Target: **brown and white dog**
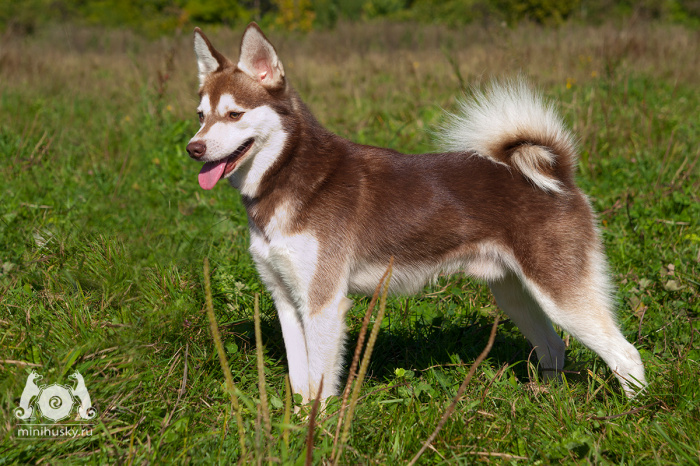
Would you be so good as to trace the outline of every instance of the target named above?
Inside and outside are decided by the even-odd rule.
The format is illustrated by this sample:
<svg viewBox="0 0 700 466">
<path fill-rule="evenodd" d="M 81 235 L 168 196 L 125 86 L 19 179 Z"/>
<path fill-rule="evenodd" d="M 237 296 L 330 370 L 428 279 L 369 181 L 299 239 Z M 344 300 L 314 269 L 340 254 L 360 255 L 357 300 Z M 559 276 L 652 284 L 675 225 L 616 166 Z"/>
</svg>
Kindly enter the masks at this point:
<svg viewBox="0 0 700 466">
<path fill-rule="evenodd" d="M 405 155 L 392 150 L 353 143 L 329 132 L 315 119 L 288 82 L 275 49 L 256 24 L 249 25 L 243 35 L 237 64 L 218 53 L 198 27 L 194 33 L 194 47 L 198 63 L 201 101 L 197 110 L 202 127 L 186 146 L 190 157 L 205 163 L 198 177 L 201 188 L 210 190 L 223 178 L 240 191 L 248 214 L 253 260 L 275 303 L 283 331 L 292 387 L 305 401 L 338 393 L 345 333 L 345 315 L 350 306 L 349 293 L 372 293 L 392 255 L 395 259 L 391 289 L 392 293 L 415 293 L 441 273 L 464 272 L 487 282 L 497 301 L 536 349 L 541 369 L 552 375 L 563 368 L 565 345 L 552 326 L 554 322 L 601 356 L 615 373 L 629 397 L 646 384 L 640 353 L 623 337 L 615 321 L 606 263 L 590 203 L 575 184 L 576 149 L 572 137 L 553 108 L 521 80 L 494 85 L 465 102 L 441 134 L 448 153 Z M 323 378 L 322 394 L 317 392 Z"/>
</svg>

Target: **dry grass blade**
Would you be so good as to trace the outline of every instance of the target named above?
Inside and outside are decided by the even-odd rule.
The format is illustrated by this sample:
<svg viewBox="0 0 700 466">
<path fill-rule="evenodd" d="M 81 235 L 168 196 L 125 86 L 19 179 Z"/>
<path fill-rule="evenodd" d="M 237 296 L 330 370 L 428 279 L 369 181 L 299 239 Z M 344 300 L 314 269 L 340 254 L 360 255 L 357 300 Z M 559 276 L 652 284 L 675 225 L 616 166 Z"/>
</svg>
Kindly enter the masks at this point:
<svg viewBox="0 0 700 466">
<path fill-rule="evenodd" d="M 309 424 L 306 442 L 306 454 L 305 465 L 309 466 L 313 464 L 313 455 L 314 439 L 315 423 L 321 399 L 321 395 L 323 388 L 323 378 L 322 376 L 319 386 L 317 396 L 312 407 L 309 419 Z"/>
<path fill-rule="evenodd" d="M 465 452 L 465 454 L 486 457 L 492 457 L 501 458 L 507 460 L 528 460 L 529 458 L 527 457 L 496 452 Z"/>
<path fill-rule="evenodd" d="M 456 395 L 444 413 L 438 424 L 433 432 L 409 463 L 409 466 L 415 464 L 428 447 L 429 448 L 449 417 L 452 415 L 467 386 L 480 363 L 486 358 L 492 347 L 494 342 L 499 320 L 498 316 L 496 316 L 491 331 L 487 345 L 472 365 L 466 377 L 460 386 Z"/>
<path fill-rule="evenodd" d="M 619 414 L 606 416 L 596 416 L 592 415 L 588 416 L 588 420 L 608 420 L 615 419 L 629 415 L 635 414 L 656 405 L 660 403 L 660 401 L 655 401 L 655 402 L 641 406 L 625 412 Z"/>
<path fill-rule="evenodd" d="M 170 424 L 173 418 L 173 416 L 180 402 L 182 397 L 186 390 L 187 381 L 188 365 L 188 352 L 189 344 L 185 345 L 184 367 L 183 372 L 183 376 L 178 393 L 177 399 L 172 409 L 168 415 L 163 423 L 160 433 L 162 435 Z"/>
<path fill-rule="evenodd" d="M 227 360 L 214 314 L 210 278 L 210 270 L 208 258 L 204 258 L 204 272 L 205 290 L 207 313 L 210 325 L 211 332 L 219 358 L 220 364 L 225 377 L 226 387 L 231 399 L 231 403 L 237 419 L 239 440 L 241 449 L 241 457 L 246 456 L 245 437 L 242 415 L 239 402 L 236 393 L 236 389 L 230 369 Z"/>
<path fill-rule="evenodd" d="M 377 337 L 385 313 L 388 290 L 392 274 L 394 257 L 392 255 L 385 276 L 378 314 L 367 344 L 355 383 L 347 410 L 347 415 L 343 422 L 343 430 L 338 449 L 333 463 L 338 464 L 343 453 L 344 448 L 347 443 L 349 436 L 349 432 L 360 391 Z"/>
<path fill-rule="evenodd" d="M 262 416 L 265 429 L 266 438 L 269 438 L 271 434 L 271 426 L 265 378 L 264 369 L 263 348 L 260 324 L 259 295 L 260 294 L 256 293 L 254 303 L 254 318 L 256 345 L 258 381 L 260 396 L 260 403 L 262 412 Z"/>
<path fill-rule="evenodd" d="M 0 365 L 6 364 L 17 365 L 21 367 L 41 367 L 44 365 L 22 361 L 17 360 L 3 359 L 4 360 L 0 360 Z"/>
<path fill-rule="evenodd" d="M 285 376 L 285 400 L 283 420 L 283 429 L 282 433 L 283 445 L 283 460 L 285 460 L 286 456 L 289 446 L 289 430 L 288 426 L 290 421 L 291 413 L 291 387 L 288 373 Z"/>
<path fill-rule="evenodd" d="M 356 347 L 351 365 L 349 370 L 347 382 L 344 390 L 335 433 L 333 449 L 331 457 L 335 457 L 336 450 L 341 428 L 346 410 L 352 384 L 355 378 L 356 372 L 370 319 L 385 280 L 389 273 L 390 269 L 388 267 L 376 287 L 364 317 L 362 326 L 358 338 Z"/>
</svg>

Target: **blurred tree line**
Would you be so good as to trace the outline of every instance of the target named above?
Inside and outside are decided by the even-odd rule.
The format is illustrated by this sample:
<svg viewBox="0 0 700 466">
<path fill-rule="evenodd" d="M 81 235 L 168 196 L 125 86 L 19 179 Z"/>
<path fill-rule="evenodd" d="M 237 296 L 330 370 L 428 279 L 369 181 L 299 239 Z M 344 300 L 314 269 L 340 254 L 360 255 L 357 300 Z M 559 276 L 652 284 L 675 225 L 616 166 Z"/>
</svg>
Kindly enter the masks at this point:
<svg viewBox="0 0 700 466">
<path fill-rule="evenodd" d="M 340 20 L 360 21 L 381 18 L 392 20 L 437 23 L 453 27 L 474 22 L 514 25 L 524 20 L 549 25 L 557 25 L 569 19 L 586 22 L 599 22 L 605 19 L 632 16 L 684 23 L 696 27 L 700 26 L 700 0 L 241 0 L 0 0 L 0 31 L 30 34 L 38 27 L 51 22 L 61 22 L 112 27 L 130 27 L 152 35 L 166 34 L 196 24 L 218 24 L 232 26 L 255 20 L 267 27 L 306 31 L 315 28 L 331 28 Z"/>
</svg>

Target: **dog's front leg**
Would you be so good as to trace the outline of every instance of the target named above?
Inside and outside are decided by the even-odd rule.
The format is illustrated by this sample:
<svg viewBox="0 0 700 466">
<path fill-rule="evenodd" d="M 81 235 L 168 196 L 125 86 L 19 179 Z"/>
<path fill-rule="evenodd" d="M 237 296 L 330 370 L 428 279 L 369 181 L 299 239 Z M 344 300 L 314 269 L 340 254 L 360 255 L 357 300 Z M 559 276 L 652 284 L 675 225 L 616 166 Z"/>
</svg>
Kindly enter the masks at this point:
<svg viewBox="0 0 700 466">
<path fill-rule="evenodd" d="M 294 393 L 300 393 L 305 404 L 310 398 L 311 400 L 309 382 L 309 368 L 308 351 L 305 337 L 304 324 L 298 311 L 285 295 L 281 287 L 271 292 L 277 311 L 283 334 L 289 370 L 290 383 Z"/>
<path fill-rule="evenodd" d="M 346 333 L 345 316 L 352 303 L 345 295 L 344 291 L 336 293 L 326 304 L 316 307 L 311 307 L 308 314 L 303 317 L 304 332 L 308 354 L 308 372 L 310 396 L 311 401 L 319 396 L 323 401 L 330 396 L 338 394 L 342 366 L 343 350 Z M 323 379 L 323 388 L 319 394 L 319 388 Z"/>
<path fill-rule="evenodd" d="M 308 354 L 301 312 L 295 306 L 291 296 L 289 287 L 285 284 L 283 278 L 274 269 L 271 265 L 267 254 L 268 249 L 262 246 L 259 236 L 252 235 L 253 241 L 251 250 L 261 277 L 274 301 L 283 334 L 289 369 L 290 382 L 293 392 L 301 394 L 305 402 L 310 399 Z"/>
</svg>

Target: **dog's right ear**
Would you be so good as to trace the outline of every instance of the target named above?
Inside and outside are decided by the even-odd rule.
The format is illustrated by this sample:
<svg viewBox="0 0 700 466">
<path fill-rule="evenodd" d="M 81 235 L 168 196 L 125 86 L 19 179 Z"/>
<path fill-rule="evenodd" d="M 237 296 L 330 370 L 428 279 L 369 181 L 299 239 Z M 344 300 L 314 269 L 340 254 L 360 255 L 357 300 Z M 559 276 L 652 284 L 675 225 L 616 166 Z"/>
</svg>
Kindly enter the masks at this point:
<svg viewBox="0 0 700 466">
<path fill-rule="evenodd" d="M 197 57 L 199 73 L 200 88 L 204 84 L 206 77 L 212 73 L 233 65 L 230 61 L 220 53 L 213 47 L 208 39 L 203 33 L 200 28 L 196 27 L 194 31 L 194 50 Z"/>
</svg>

